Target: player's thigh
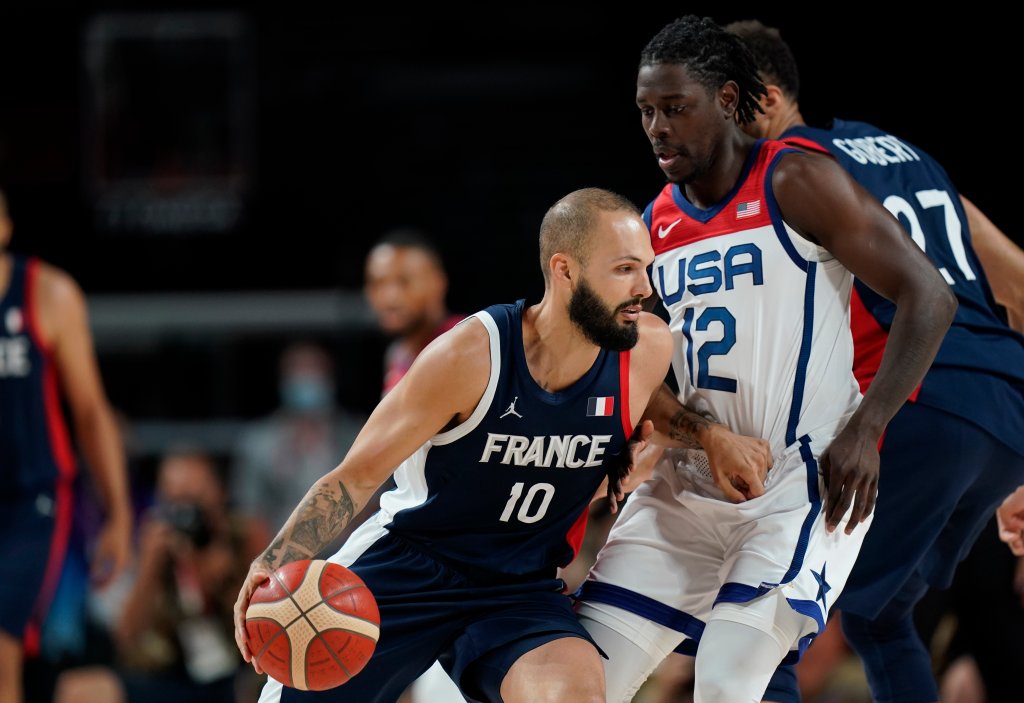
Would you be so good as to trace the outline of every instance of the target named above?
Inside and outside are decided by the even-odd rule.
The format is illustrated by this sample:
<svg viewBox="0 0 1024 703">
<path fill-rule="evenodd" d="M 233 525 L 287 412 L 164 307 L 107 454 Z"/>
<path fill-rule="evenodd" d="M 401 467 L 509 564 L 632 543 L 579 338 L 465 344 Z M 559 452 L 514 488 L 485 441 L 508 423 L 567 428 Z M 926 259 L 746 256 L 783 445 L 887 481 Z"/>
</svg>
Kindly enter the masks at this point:
<svg viewBox="0 0 1024 703">
<path fill-rule="evenodd" d="M 506 677 L 518 663 L 520 671 L 532 670 L 538 678 L 548 678 L 553 691 L 568 683 L 579 685 L 585 666 L 597 673 L 597 679 L 585 681 L 585 690 L 601 681 L 601 659 L 595 644 L 574 613 L 570 599 L 559 591 L 560 580 L 545 579 L 510 592 L 507 586 L 494 589 L 480 588 L 479 607 L 472 621 L 463 630 L 450 648 L 439 660 L 470 702 L 502 701 Z M 525 677 L 516 676 L 513 690 L 520 691 Z M 555 664 L 561 658 L 566 660 L 561 664 Z"/>
<path fill-rule="evenodd" d="M 603 603 L 588 603 L 577 604 L 577 614 L 581 623 L 585 627 L 606 657 L 604 661 L 606 695 L 608 703 L 628 703 L 651 676 L 664 659 L 682 643 L 685 637 L 683 633 L 636 613 Z"/>
<path fill-rule="evenodd" d="M 559 703 L 570 701 L 584 703 L 604 703 L 605 699 L 603 666 L 598 652 L 591 642 L 574 636 L 566 636 L 542 644 L 520 656 L 509 669 L 501 684 L 500 690 L 503 703 Z"/>
</svg>

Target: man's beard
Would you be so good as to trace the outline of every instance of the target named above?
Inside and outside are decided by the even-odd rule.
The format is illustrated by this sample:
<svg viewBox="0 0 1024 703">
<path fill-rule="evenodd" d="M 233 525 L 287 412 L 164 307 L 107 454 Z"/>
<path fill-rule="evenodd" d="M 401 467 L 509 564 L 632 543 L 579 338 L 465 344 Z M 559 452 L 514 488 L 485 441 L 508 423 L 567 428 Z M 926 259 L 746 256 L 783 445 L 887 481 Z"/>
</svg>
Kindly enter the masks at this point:
<svg viewBox="0 0 1024 703">
<path fill-rule="evenodd" d="M 569 299 L 569 315 L 571 320 L 588 340 L 602 348 L 615 351 L 625 351 L 634 347 L 638 340 L 639 332 L 637 323 L 631 321 L 623 323 L 616 320 L 617 313 L 627 307 L 639 305 L 641 299 L 637 298 L 621 304 L 611 311 L 582 277 Z"/>
</svg>

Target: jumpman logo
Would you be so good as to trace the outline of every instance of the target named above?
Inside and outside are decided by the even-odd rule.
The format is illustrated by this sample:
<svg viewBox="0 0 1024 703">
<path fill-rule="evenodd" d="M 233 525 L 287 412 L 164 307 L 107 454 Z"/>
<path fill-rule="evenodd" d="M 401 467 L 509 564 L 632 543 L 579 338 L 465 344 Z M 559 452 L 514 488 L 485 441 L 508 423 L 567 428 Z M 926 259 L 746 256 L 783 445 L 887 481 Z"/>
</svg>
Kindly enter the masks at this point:
<svg viewBox="0 0 1024 703">
<path fill-rule="evenodd" d="M 517 395 L 510 404 L 508 408 L 499 418 L 499 420 L 511 414 L 522 419 L 523 416 L 516 411 L 515 406 L 518 399 Z"/>
</svg>

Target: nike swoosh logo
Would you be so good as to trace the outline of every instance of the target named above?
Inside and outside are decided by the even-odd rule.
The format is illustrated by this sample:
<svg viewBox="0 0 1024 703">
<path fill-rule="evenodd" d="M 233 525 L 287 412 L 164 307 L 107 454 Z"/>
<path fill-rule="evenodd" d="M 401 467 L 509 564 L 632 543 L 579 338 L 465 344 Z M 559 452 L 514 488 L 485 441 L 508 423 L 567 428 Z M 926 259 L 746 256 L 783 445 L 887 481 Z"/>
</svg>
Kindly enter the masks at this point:
<svg viewBox="0 0 1024 703">
<path fill-rule="evenodd" d="M 679 218 L 667 227 L 659 226 L 658 237 L 661 239 L 665 238 L 676 225 L 680 223 L 682 218 Z"/>
</svg>

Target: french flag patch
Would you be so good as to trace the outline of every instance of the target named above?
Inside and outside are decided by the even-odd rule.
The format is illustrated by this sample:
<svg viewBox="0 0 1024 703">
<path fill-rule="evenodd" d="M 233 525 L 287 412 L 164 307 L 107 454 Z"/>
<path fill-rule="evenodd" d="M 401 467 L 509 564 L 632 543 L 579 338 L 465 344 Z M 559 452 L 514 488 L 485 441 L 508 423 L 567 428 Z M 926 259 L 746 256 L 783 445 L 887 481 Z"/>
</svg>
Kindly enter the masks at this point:
<svg viewBox="0 0 1024 703">
<path fill-rule="evenodd" d="M 614 407 L 614 397 L 610 396 L 604 397 L 588 397 L 587 416 L 605 417 L 613 415 Z"/>
</svg>

